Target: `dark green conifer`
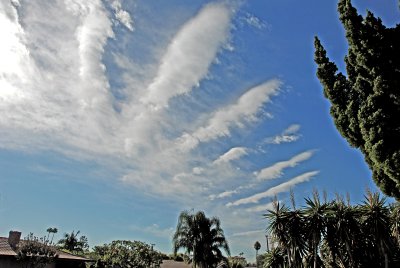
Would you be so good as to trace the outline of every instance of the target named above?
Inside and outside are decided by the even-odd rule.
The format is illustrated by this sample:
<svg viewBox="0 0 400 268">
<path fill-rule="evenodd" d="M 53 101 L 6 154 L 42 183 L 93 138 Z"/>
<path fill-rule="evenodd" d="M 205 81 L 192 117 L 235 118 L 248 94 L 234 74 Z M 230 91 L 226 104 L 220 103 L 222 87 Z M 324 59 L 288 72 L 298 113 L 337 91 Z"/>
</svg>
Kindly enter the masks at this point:
<svg viewBox="0 0 400 268">
<path fill-rule="evenodd" d="M 393 28 L 387 28 L 382 22 L 380 18 L 376 18 L 373 13 L 368 11 L 365 17 L 360 16 L 352 5 L 350 0 L 340 0 L 338 6 L 339 15 L 346 32 L 346 37 L 349 45 L 348 52 L 345 58 L 346 68 L 346 74 L 338 73 L 338 69 L 334 63 L 330 61 L 319 39 L 315 37 L 315 61 L 318 66 L 317 75 L 324 88 L 324 95 L 331 103 L 331 114 L 338 130 L 351 146 L 360 149 L 364 156 L 367 163 L 372 171 L 374 181 L 385 194 L 400 200 L 400 24 Z"/>
</svg>

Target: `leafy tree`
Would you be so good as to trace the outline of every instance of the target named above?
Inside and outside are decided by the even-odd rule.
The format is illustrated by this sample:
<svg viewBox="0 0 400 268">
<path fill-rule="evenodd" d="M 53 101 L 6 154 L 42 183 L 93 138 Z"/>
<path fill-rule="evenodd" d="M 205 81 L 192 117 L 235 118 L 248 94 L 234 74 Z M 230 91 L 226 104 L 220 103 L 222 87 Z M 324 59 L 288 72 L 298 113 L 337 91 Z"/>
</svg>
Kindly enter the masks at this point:
<svg viewBox="0 0 400 268">
<path fill-rule="evenodd" d="M 175 233 L 173 237 L 174 254 L 176 254 L 180 248 L 185 248 L 187 254 L 192 256 L 191 260 L 193 267 L 206 268 L 211 267 L 215 267 L 222 261 L 228 261 L 222 254 L 220 248 L 224 249 L 227 254 L 230 255 L 229 247 L 223 231 L 220 225 L 220 221 L 217 217 L 209 218 L 205 216 L 204 212 L 200 211 L 195 214 L 190 213 L 184 210 L 180 215 Z"/>
<path fill-rule="evenodd" d="M 109 244 L 105 244 L 102 246 L 94 246 L 94 255 L 93 257 L 97 258 L 96 267 L 100 268 L 102 267 L 125 268 L 138 268 L 159 267 L 162 262 L 162 254 L 158 252 L 153 250 L 151 246 L 143 242 L 139 241 L 118 240 L 112 242 Z"/>
<path fill-rule="evenodd" d="M 230 266 L 232 268 L 244 268 L 243 264 L 241 262 L 237 261 L 233 261 Z"/>
<path fill-rule="evenodd" d="M 55 249 L 49 245 L 48 241 L 46 237 L 38 238 L 31 233 L 20 242 L 21 244 L 17 251 L 17 260 L 21 262 L 24 268 L 42 268 L 53 261 L 54 259 L 58 257 Z"/>
<path fill-rule="evenodd" d="M 326 52 L 318 38 L 315 38 L 315 61 L 318 66 L 317 75 L 324 88 L 324 95 L 331 103 L 330 111 L 338 130 L 351 146 L 357 148 L 363 153 L 365 160 L 372 171 L 374 181 L 385 194 L 400 200 L 400 143 L 399 139 L 400 125 L 399 115 L 400 111 L 400 23 L 393 28 L 388 28 L 383 25 L 381 20 L 368 11 L 365 18 L 359 15 L 349 0 L 340 0 L 338 4 L 339 15 L 346 32 L 346 37 L 349 45 L 348 53 L 345 58 L 346 68 L 346 75 L 339 72 L 337 66 L 327 58 Z"/>
<path fill-rule="evenodd" d="M 238 268 L 242 267 L 242 268 L 246 266 L 247 262 L 245 258 L 244 256 L 243 258 L 244 253 L 242 252 L 238 254 L 240 255 L 238 256 L 232 256 L 228 258 L 229 262 L 231 268 Z"/>
<path fill-rule="evenodd" d="M 81 236 L 78 238 L 80 231 L 75 232 L 73 231 L 72 230 L 71 234 L 66 233 L 64 234 L 64 238 L 59 240 L 58 244 L 62 250 L 63 249 L 70 251 L 71 253 L 80 254 L 84 253 L 84 251 L 89 249 L 88 241 L 86 237 L 87 236 Z"/>
</svg>

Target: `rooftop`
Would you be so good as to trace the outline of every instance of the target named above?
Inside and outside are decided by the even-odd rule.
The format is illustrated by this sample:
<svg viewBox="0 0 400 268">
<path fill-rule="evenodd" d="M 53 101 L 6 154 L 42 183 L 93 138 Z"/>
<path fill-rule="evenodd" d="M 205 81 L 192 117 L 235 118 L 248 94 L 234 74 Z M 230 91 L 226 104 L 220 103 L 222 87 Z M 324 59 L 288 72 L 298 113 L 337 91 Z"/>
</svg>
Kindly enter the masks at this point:
<svg viewBox="0 0 400 268">
<path fill-rule="evenodd" d="M 0 256 L 17 256 L 17 252 L 11 246 L 8 241 L 8 237 L 0 237 Z M 56 251 L 59 259 L 77 260 L 84 261 L 90 261 L 90 259 L 85 258 L 71 254 L 55 248 Z M 19 243 L 23 243 L 25 241 L 21 239 Z"/>
</svg>

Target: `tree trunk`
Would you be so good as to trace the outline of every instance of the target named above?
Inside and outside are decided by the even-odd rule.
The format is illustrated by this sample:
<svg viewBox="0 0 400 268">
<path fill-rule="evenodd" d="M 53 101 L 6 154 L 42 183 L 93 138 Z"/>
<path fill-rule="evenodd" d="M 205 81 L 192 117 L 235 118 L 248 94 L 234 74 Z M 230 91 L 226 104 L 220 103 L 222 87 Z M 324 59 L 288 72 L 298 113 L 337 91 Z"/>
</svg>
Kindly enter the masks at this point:
<svg viewBox="0 0 400 268">
<path fill-rule="evenodd" d="M 317 247 L 318 246 L 314 245 L 314 268 L 317 268 Z"/>
</svg>

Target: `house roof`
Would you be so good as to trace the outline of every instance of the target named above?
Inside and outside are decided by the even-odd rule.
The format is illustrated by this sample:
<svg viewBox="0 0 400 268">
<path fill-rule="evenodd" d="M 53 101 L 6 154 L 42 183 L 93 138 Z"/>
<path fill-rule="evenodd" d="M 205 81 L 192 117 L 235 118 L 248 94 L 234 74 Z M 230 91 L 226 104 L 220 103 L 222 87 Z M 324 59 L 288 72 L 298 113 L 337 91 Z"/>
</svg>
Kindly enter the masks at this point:
<svg viewBox="0 0 400 268">
<path fill-rule="evenodd" d="M 183 262 L 178 262 L 171 260 L 163 260 L 162 265 L 161 263 L 161 268 L 191 268 L 191 265 L 187 264 Z"/>
<path fill-rule="evenodd" d="M 8 242 L 8 238 L 6 237 L 0 237 L 0 256 L 17 256 L 17 251 L 12 248 Z M 74 255 L 55 248 L 56 252 L 58 256 L 58 259 L 74 260 L 81 261 L 91 261 L 91 260 L 86 258 Z M 23 240 L 21 240 L 20 243 L 22 242 L 23 244 Z"/>
<path fill-rule="evenodd" d="M 11 247 L 8 242 L 8 238 L 2 237 L 0 237 L 0 255 L 3 256 L 14 256 L 18 255 L 16 253 Z"/>
</svg>

